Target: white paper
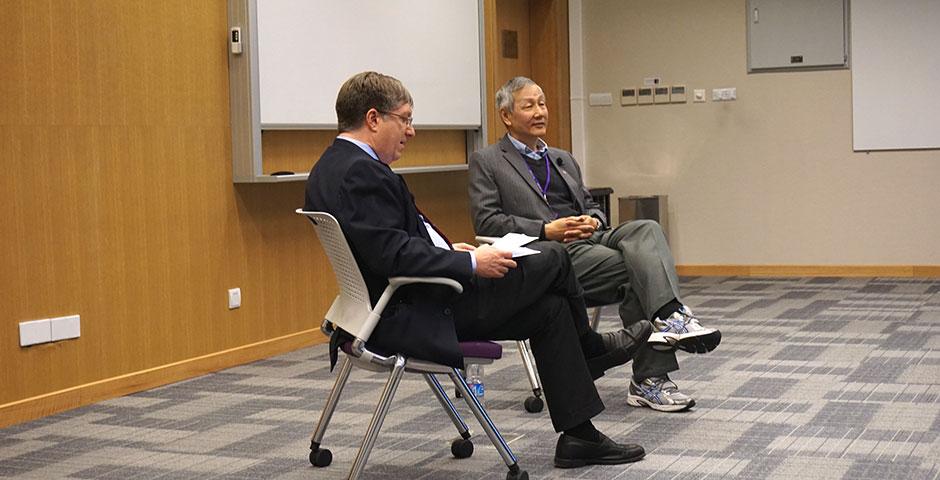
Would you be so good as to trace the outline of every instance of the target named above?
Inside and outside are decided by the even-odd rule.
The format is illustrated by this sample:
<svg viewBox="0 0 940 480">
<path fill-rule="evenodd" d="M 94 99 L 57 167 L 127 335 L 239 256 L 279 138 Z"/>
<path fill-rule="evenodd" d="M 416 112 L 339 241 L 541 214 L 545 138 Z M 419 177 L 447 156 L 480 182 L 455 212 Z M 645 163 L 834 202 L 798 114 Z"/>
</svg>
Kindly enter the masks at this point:
<svg viewBox="0 0 940 480">
<path fill-rule="evenodd" d="M 512 251 L 512 258 L 517 258 L 530 255 L 541 253 L 540 251 L 536 250 L 526 247 L 518 247 Z"/>
<path fill-rule="evenodd" d="M 530 255 L 540 253 L 539 251 L 523 246 L 525 245 L 537 239 L 538 238 L 518 233 L 509 233 L 493 242 L 492 246 L 500 250 L 512 252 L 512 257 L 516 258 Z"/>
</svg>

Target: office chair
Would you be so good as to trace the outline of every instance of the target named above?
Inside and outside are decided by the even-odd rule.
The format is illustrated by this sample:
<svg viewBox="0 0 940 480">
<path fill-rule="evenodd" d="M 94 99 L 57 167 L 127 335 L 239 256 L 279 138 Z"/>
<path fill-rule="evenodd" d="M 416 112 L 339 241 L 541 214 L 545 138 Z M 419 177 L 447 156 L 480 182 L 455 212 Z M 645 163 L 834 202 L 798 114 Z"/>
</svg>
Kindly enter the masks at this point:
<svg viewBox="0 0 940 480">
<path fill-rule="evenodd" d="M 446 285 L 461 293 L 463 287 L 453 279 L 437 277 L 393 277 L 375 305 L 371 305 L 368 291 L 358 266 L 339 224 L 333 216 L 324 212 L 311 212 L 297 209 L 296 213 L 306 216 L 313 224 L 334 272 L 340 291 L 326 315 L 321 331 L 329 335 L 338 327 L 355 338 L 341 346 L 345 357 L 318 423 L 311 437 L 310 462 L 317 467 L 327 467 L 332 461 L 332 451 L 321 447 L 321 442 L 350 374 L 353 365 L 372 371 L 388 371 L 389 376 L 352 467 L 348 478 L 357 479 L 364 468 L 403 374 L 407 372 L 421 374 L 461 436 L 451 443 L 451 452 L 457 459 L 472 456 L 473 446 L 469 430 L 435 376 L 441 374 L 448 375 L 509 469 L 506 480 L 528 480 L 528 474 L 518 466 L 517 460 L 478 400 L 469 390 L 459 369 L 396 354 L 385 356 L 368 350 L 366 343 L 375 328 L 386 305 L 400 286 L 417 283 Z M 487 363 L 501 357 L 502 350 L 499 344 L 492 342 L 459 342 L 466 364 Z"/>
</svg>

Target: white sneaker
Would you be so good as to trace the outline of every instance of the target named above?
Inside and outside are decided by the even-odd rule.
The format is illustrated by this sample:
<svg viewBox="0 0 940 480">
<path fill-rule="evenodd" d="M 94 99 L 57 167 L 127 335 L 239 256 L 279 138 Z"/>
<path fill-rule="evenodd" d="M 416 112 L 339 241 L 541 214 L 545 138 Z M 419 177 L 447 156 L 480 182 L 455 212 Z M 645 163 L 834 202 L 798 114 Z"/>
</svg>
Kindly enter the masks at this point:
<svg viewBox="0 0 940 480">
<path fill-rule="evenodd" d="M 628 390 L 627 404 L 636 407 L 646 407 L 663 412 L 677 412 L 687 410 L 696 404 L 693 398 L 680 392 L 676 384 L 669 379 L 668 375 L 648 378 L 639 383 L 632 379 Z"/>
<path fill-rule="evenodd" d="M 716 329 L 703 327 L 688 307 L 683 305 L 679 310 L 665 319 L 655 318 L 652 322 L 654 331 L 650 336 L 648 341 L 654 347 L 667 345 L 671 348 L 677 348 L 690 353 L 706 353 L 712 351 L 721 343 L 721 332 Z"/>
</svg>

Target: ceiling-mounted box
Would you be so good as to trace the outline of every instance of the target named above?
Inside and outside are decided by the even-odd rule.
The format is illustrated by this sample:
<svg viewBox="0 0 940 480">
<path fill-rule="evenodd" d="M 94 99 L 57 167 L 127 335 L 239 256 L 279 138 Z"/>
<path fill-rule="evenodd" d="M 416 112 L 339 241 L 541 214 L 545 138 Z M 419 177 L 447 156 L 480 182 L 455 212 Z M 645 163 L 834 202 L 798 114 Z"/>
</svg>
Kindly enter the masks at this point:
<svg viewBox="0 0 940 480">
<path fill-rule="evenodd" d="M 848 0 L 747 0 L 748 72 L 802 69 L 835 69 L 848 67 Z"/>
</svg>

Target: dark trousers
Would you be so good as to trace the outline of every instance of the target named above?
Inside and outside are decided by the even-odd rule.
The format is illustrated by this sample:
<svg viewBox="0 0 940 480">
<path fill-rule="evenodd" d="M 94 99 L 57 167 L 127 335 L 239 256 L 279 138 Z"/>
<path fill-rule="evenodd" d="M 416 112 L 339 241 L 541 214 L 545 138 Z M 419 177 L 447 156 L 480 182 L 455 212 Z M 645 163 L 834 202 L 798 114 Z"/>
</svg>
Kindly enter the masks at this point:
<svg viewBox="0 0 940 480">
<path fill-rule="evenodd" d="M 465 290 L 455 305 L 455 320 L 458 340 L 529 340 L 535 358 L 545 397 L 554 428 L 559 432 L 575 426 L 595 416 L 604 409 L 585 360 L 579 338 L 590 331 L 581 288 L 576 280 L 568 255 L 563 246 L 553 242 L 538 242 L 528 245 L 542 253 L 517 259 L 518 266 L 501 279 L 477 279 L 472 287 Z"/>
</svg>

